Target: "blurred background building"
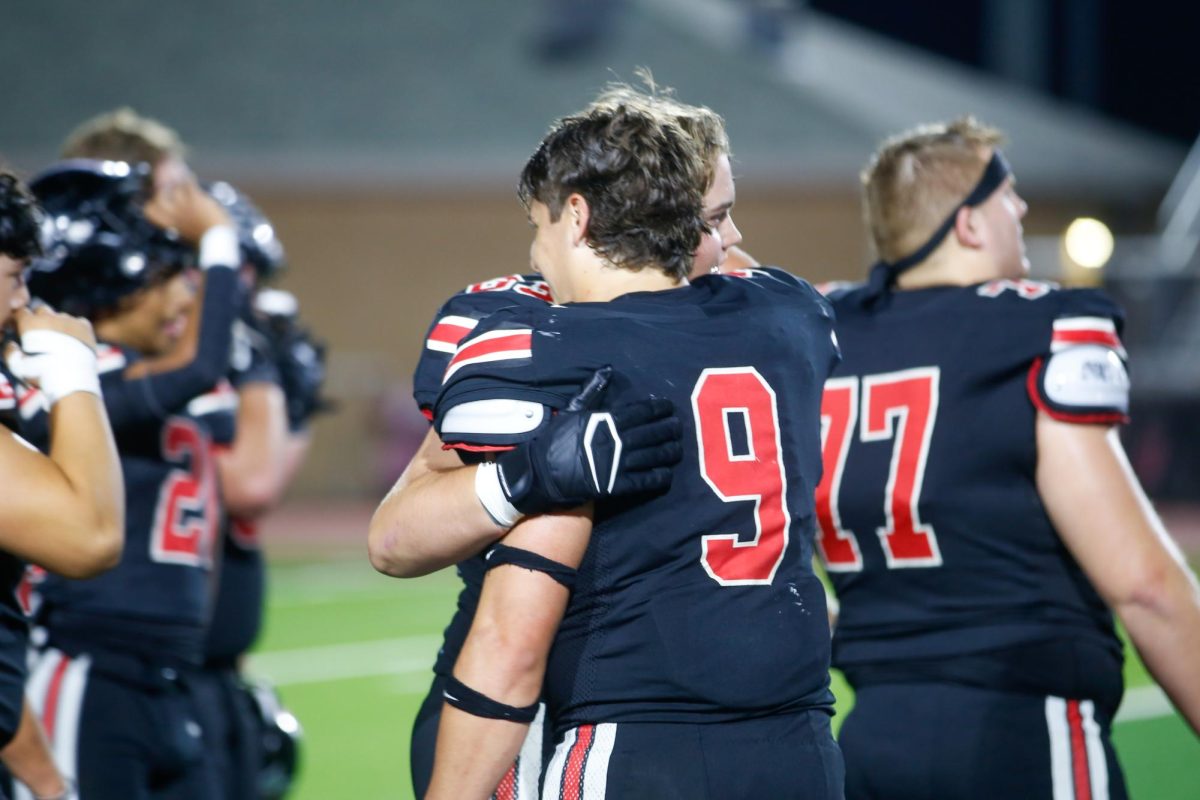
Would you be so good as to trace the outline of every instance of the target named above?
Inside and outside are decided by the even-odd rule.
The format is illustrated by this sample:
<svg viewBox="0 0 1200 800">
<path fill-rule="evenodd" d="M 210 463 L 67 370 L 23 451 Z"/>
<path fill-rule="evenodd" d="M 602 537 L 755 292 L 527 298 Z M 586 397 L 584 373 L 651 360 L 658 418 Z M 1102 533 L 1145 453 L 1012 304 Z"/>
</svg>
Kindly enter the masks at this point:
<svg viewBox="0 0 1200 800">
<path fill-rule="evenodd" d="M 1149 489 L 1162 497 L 1188 497 L 1199 481 L 1200 293 L 1196 291 L 1200 154 L 1187 155 L 1200 126 L 1200 98 L 1189 55 L 1200 12 L 1195 7 L 1114 0 L 968 0 L 962 3 L 811 0 L 475 0 L 330 3 L 307 0 L 210 0 L 205 3 L 48 0 L 7 6 L 0 63 L 5 78 L 0 153 L 26 175 L 50 162 L 68 131 L 87 116 L 125 104 L 178 128 L 203 179 L 229 179 L 252 196 L 275 221 L 292 263 L 283 285 L 299 295 L 303 314 L 332 347 L 330 393 L 341 400 L 341 412 L 318 422 L 316 446 L 295 493 L 315 499 L 377 499 L 401 468 L 425 426 L 407 399 L 408 379 L 436 304 L 469 282 L 526 269 L 529 231 L 512 189 L 525 158 L 552 119 L 581 107 L 609 80 L 633 80 L 640 65 L 688 102 L 709 105 L 727 117 L 740 193 L 736 217 L 752 254 L 817 281 L 860 278 L 869 264 L 858 211 L 857 172 L 881 137 L 920 122 L 972 113 L 1010 133 L 1009 153 L 1030 206 L 1026 227 L 1036 276 L 1076 283 L 1107 283 L 1129 307 L 1136 397 L 1130 450 Z M 1078 227 L 1069 252 L 1063 233 L 1080 216 L 1104 223 Z"/>
</svg>

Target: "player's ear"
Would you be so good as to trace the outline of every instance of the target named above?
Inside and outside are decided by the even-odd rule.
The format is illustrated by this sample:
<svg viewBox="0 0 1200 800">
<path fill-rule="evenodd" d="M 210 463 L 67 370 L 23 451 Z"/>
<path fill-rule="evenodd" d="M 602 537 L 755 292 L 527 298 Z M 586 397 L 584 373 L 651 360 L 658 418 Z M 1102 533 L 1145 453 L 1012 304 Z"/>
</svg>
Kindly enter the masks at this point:
<svg viewBox="0 0 1200 800">
<path fill-rule="evenodd" d="M 961 246 L 970 249 L 980 249 L 984 244 L 982 215 L 977 208 L 963 206 L 958 209 L 955 215 L 954 234 Z"/>
<path fill-rule="evenodd" d="M 590 217 L 590 209 L 586 200 L 581 194 L 573 193 L 565 201 L 563 213 L 567 215 L 571 225 L 572 245 L 586 245 L 587 234 Z"/>
</svg>

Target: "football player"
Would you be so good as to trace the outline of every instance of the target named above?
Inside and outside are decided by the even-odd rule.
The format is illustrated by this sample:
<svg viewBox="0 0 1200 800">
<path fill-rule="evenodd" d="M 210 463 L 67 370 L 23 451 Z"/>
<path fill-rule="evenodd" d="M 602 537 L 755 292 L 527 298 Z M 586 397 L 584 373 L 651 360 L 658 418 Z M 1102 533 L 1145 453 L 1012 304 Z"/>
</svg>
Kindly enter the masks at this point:
<svg viewBox="0 0 1200 800">
<path fill-rule="evenodd" d="M 483 575 L 482 550 L 507 530 L 483 511 L 472 480 L 476 467 L 462 467 L 459 457 L 443 450 L 441 439 L 431 430 L 420 450 L 373 518 L 369 543 L 373 564 L 384 573 L 406 576 L 422 575 L 456 561 L 465 585 L 434 667 L 435 679 L 413 726 L 410 760 L 416 796 L 424 796 L 430 774 L 445 677 L 449 675 L 473 615 Z M 695 256 L 693 272 L 699 274 L 717 270 L 719 262 L 745 268 L 756 263 L 738 248 L 742 237 L 731 217 L 736 197 L 730 162 L 730 149 L 722 118 L 709 109 L 680 103 L 667 92 L 657 90 L 646 74 L 647 92 L 620 83 L 609 87 L 593 101 L 592 108 L 612 108 L 622 104 L 673 119 L 699 144 L 705 155 L 707 192 L 704 197 L 704 214 L 709 227 Z M 510 275 L 475 284 L 453 297 L 439 311 L 429 330 L 414 379 L 415 395 L 421 410 L 429 417 L 444 374 L 459 341 L 491 312 L 511 305 L 543 305 L 552 302 L 549 286 L 537 275 Z M 505 778 L 518 797 L 533 797 L 537 790 L 540 727 L 534 726 L 518 765 Z M 631 419 L 617 415 L 618 424 L 644 424 L 636 413 Z M 662 451 L 662 457 L 672 458 L 673 448 Z"/>
<path fill-rule="evenodd" d="M 218 585 L 206 639 L 204 669 L 190 687 L 199 700 L 201 723 L 224 800 L 253 800 L 282 796 L 287 786 L 274 786 L 269 794 L 259 794 L 265 763 L 263 719 L 254 695 L 241 673 L 241 660 L 259 635 L 265 602 L 266 566 L 256 532 L 260 518 L 277 506 L 308 451 L 308 419 L 320 408 L 319 393 L 323 375 L 323 355 L 296 321 L 296 301 L 290 294 L 276 289 L 260 289 L 261 283 L 275 277 L 285 266 L 283 249 L 269 222 L 248 197 L 222 181 L 206 188 L 229 212 L 238 228 L 242 277 L 248 289 L 234 333 L 234 345 L 228 384 L 198 400 L 217 443 L 215 460 L 225 513 L 221 522 L 221 554 Z"/>
<path fill-rule="evenodd" d="M 51 738 L 61 770 L 77 781 L 80 798 L 145 798 L 170 788 L 188 787 L 189 797 L 219 797 L 204 761 L 196 715 L 184 684 L 200 662 L 211 599 L 210 572 L 218 507 L 209 431 L 186 409 L 192 400 L 210 390 L 228 370 L 234 314 L 238 305 L 237 236 L 226 211 L 187 176 L 158 184 L 145 165 L 100 161 L 66 161 L 46 171 L 30 185 L 48 214 L 53 242 L 29 278 L 33 296 L 91 319 L 100 340 L 100 384 L 121 457 L 127 500 L 124 554 L 115 569 L 95 579 L 74 581 L 48 576 L 41 586 L 37 620 L 45 636 L 28 689 Z M 203 283 L 199 328 L 189 359 L 171 368 L 147 369 L 144 360 L 171 352 L 183 336 L 194 297 L 187 266 L 197 260 Z"/>
<path fill-rule="evenodd" d="M 261 714 L 238 669 L 239 660 L 259 634 L 265 597 L 265 565 L 257 539 L 257 519 L 275 506 L 303 460 L 308 448 L 307 419 L 320 408 L 319 394 L 324 354 L 295 320 L 295 299 L 277 289 L 259 293 L 259 284 L 278 275 L 285 265 L 283 249 L 269 221 L 248 198 L 224 181 L 204 187 L 228 211 L 237 228 L 241 258 L 239 273 L 246 291 L 235 330 L 229 377 L 191 405 L 213 433 L 215 466 L 224 512 L 220 525 L 219 580 L 206 640 L 204 671 L 193 679 L 191 691 L 201 698 L 197 706 L 222 798 L 254 797 L 263 757 Z M 63 149 L 64 157 L 99 158 L 152 165 L 156 184 L 163 185 L 189 175 L 185 146 L 175 130 L 126 107 L 87 120 L 70 135 Z M 197 316 L 193 314 L 188 333 L 171 353 L 142 362 L 155 369 L 176 367 L 192 357 Z"/>
<path fill-rule="evenodd" d="M 1112 623 L 1115 610 L 1146 664 L 1192 727 L 1200 732 L 1200 592 L 1129 468 L 1114 428 L 1127 419 L 1129 386 L 1120 310 L 1100 290 L 1068 289 L 1028 279 L 1021 221 L 1026 211 L 995 130 L 966 118 L 910 131 L 884 143 L 863 172 L 865 217 L 880 261 L 864 285 L 831 293 L 844 359 L 826 385 L 822 409 L 825 473 L 818 492 L 819 550 L 841 602 L 833 656 L 856 692 L 856 703 L 839 734 L 847 765 L 847 796 L 854 799 L 1122 798 L 1128 795 L 1109 734 L 1122 693 L 1122 646 Z"/>
<path fill-rule="evenodd" d="M 0 360 L 0 488 L 0 585 L 0 762 L 40 798 L 68 797 L 71 787 L 53 764 L 40 726 L 24 698 L 29 628 L 17 592 L 27 560 L 72 578 L 89 578 L 116 564 L 122 548 L 124 509 L 120 464 L 99 390 L 94 337 L 89 322 L 51 311 L 47 306 L 28 311 L 27 267 L 40 253 L 40 218 L 32 200 L 13 175 L 0 173 L 0 337 L 6 344 L 7 364 Z M 34 387 L 50 408 L 48 456 L 42 456 L 18 435 L 23 428 L 19 404 Z M 10 333 L 18 335 L 19 344 L 7 342 Z"/>
<path fill-rule="evenodd" d="M 708 227 L 701 210 L 708 167 L 698 144 L 673 122 L 633 107 L 595 109 L 559 121 L 527 164 L 519 186 L 535 229 L 530 259 L 563 305 L 502 309 L 477 326 L 455 351 L 435 406 L 435 426 L 451 447 L 502 451 L 550 429 L 590 377 L 608 375 L 608 401 L 614 405 L 648 392 L 679 409 L 684 456 L 668 488 L 615 499 L 593 491 L 574 509 L 521 518 L 503 494 L 482 499 L 494 517 L 517 525 L 485 556 L 486 576 L 474 620 L 446 688 L 430 797 L 486 797 L 508 768 L 543 695 L 558 745 L 544 778 L 547 796 L 839 797 L 842 763 L 829 729 L 828 638 L 823 591 L 811 568 L 812 493 L 820 472 L 820 387 L 837 357 L 828 305 L 806 284 L 776 270 L 759 270 L 747 279 L 708 275 L 688 284 L 694 253 Z M 605 488 L 618 479 L 626 448 L 638 439 L 621 435 L 610 411 L 571 417 L 583 434 L 583 451 L 555 471 Z M 486 469 L 510 473 L 506 452 Z"/>
</svg>

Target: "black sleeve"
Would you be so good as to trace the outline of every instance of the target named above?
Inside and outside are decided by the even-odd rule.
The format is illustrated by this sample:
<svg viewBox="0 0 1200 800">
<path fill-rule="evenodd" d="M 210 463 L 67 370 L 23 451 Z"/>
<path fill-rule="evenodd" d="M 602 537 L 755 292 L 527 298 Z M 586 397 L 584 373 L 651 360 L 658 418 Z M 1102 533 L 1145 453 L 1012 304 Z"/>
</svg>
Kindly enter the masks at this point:
<svg viewBox="0 0 1200 800">
<path fill-rule="evenodd" d="M 191 399 L 211 389 L 229 371 L 233 325 L 237 313 L 239 284 L 236 270 L 224 267 L 214 267 L 205 272 L 201 316 L 196 353 L 192 361 L 180 368 L 135 379 L 125 379 L 123 370 L 102 374 L 102 389 L 107 411 L 114 430 L 146 421 L 163 418 L 185 406 Z"/>
</svg>

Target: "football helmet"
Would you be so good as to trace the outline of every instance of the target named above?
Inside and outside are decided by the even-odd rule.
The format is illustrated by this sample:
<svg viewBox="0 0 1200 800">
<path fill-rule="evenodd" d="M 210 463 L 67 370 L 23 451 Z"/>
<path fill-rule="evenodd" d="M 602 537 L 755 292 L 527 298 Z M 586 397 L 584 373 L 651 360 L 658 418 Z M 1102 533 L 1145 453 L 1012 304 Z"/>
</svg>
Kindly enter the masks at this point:
<svg viewBox="0 0 1200 800">
<path fill-rule="evenodd" d="M 160 277 L 184 269 L 194 261 L 194 251 L 171 232 L 153 225 L 141 210 L 152 188 L 151 165 L 77 159 L 61 162 L 38 174 L 29 186 L 45 213 L 42 228 L 42 256 L 33 260 L 29 283 L 31 294 L 68 313 L 91 317 Z"/>
<path fill-rule="evenodd" d="M 243 262 L 253 266 L 260 281 L 265 281 L 277 276 L 287 266 L 283 247 L 271 223 L 256 205 L 244 194 L 227 182 L 218 181 L 206 185 L 205 189 L 228 211 L 237 229 Z"/>
<path fill-rule="evenodd" d="M 285 797 L 298 772 L 300 757 L 300 748 L 303 732 L 298 720 L 283 705 L 273 685 L 261 678 L 243 678 L 245 690 L 251 699 L 259 715 L 261 755 L 260 770 L 258 778 L 258 795 L 261 800 L 280 800 Z"/>
</svg>

